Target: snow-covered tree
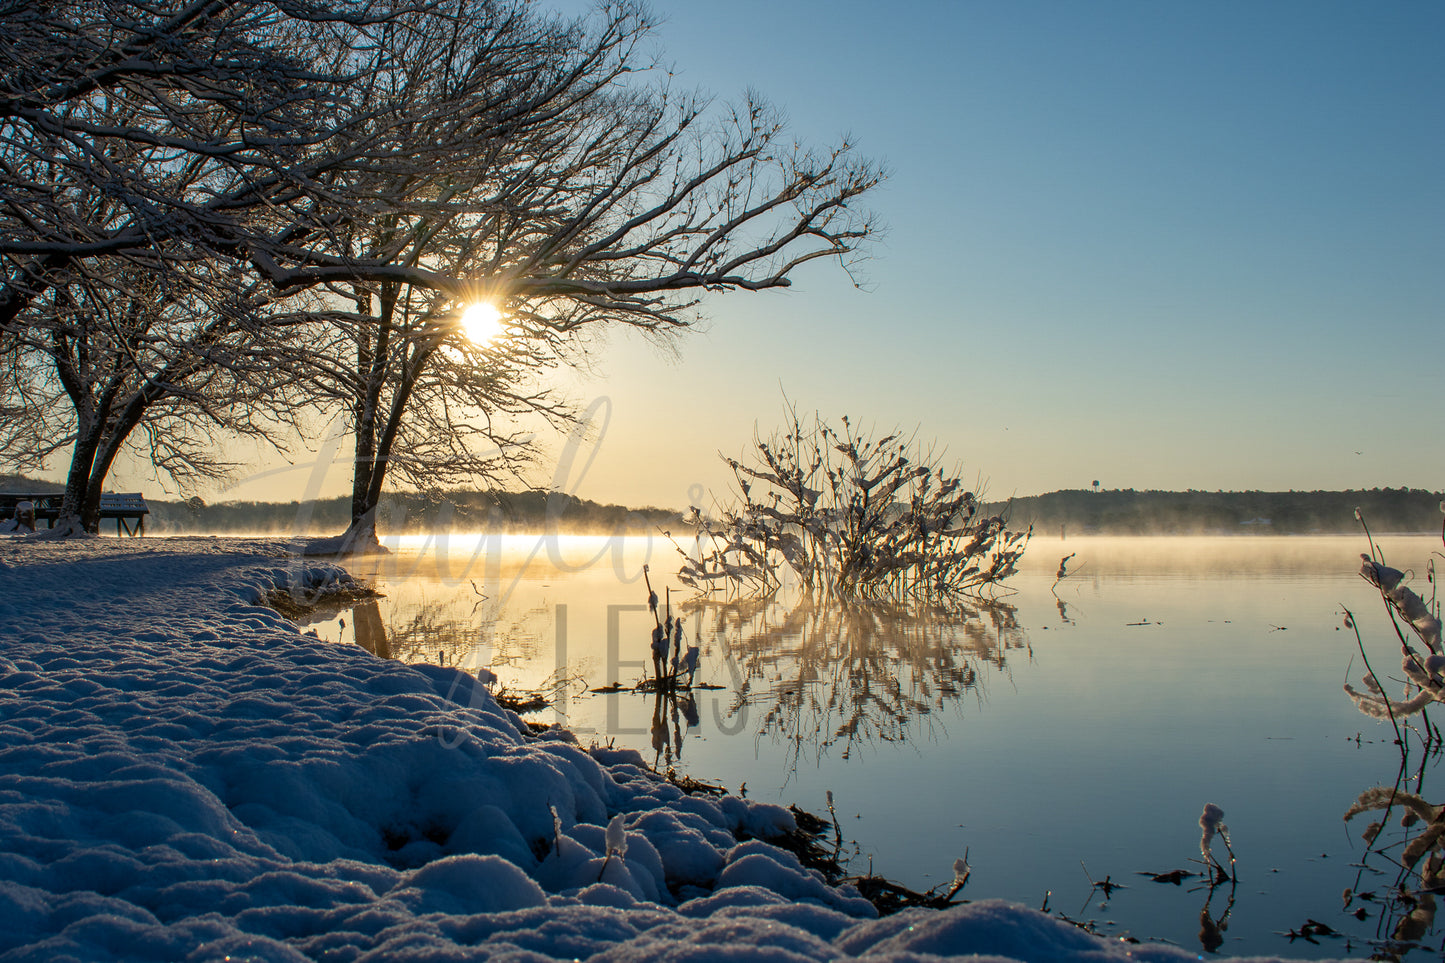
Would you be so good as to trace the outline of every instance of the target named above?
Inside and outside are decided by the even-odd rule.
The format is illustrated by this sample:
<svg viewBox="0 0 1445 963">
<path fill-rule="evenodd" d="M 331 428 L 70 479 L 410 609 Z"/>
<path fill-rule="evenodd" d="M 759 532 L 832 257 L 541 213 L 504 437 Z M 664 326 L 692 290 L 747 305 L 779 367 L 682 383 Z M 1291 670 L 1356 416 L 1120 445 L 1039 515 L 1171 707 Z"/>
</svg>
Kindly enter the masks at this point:
<svg viewBox="0 0 1445 963">
<path fill-rule="evenodd" d="M 200 388 L 234 380 L 241 359 L 260 360 L 268 342 L 295 329 L 292 323 L 262 324 L 257 308 L 276 299 L 275 287 L 257 288 L 257 261 L 273 269 L 279 251 L 325 229 L 324 210 L 360 200 L 346 195 L 338 172 L 370 163 L 373 150 L 350 135 L 357 123 L 345 105 L 345 52 L 371 44 L 374 5 L 242 2 L 197 2 L 172 10 L 134 2 L 0 4 L 0 345 L 31 372 L 50 370 L 48 390 L 10 393 L 24 403 L 1 440 L 10 461 L 33 461 L 55 445 L 74 445 L 60 532 L 95 527 L 99 490 L 111 460 L 137 426 L 161 468 L 184 475 L 216 468 L 192 428 L 201 423 L 240 431 L 255 424 L 232 385 L 223 404 Z M 69 423 L 57 431 L 54 407 L 34 403 L 45 396 L 70 399 Z"/>
<path fill-rule="evenodd" d="M 0 4 L 0 254 L 6 271 L 0 293 L 0 325 L 11 326 L 31 301 L 57 282 L 82 271 L 102 275 L 118 258 L 160 269 L 180 257 L 209 258 L 221 252 L 271 265 L 289 243 L 316 231 L 321 187 L 342 190 L 336 172 L 364 162 L 370 145 L 355 143 L 345 102 L 347 52 L 373 42 L 370 4 L 300 0 L 282 5 L 255 0 L 198 0 L 175 10 L 128 0 L 59 0 L 50 4 Z"/>
<path fill-rule="evenodd" d="M 110 275 L 117 261 L 164 272 L 199 260 L 216 275 L 245 274 L 233 289 L 256 292 L 260 280 L 279 298 L 309 291 L 326 301 L 311 317 L 328 321 L 355 353 L 344 367 L 329 338 L 298 347 L 290 304 L 283 325 L 253 324 L 253 351 L 311 376 L 316 400 L 343 397 L 359 438 L 353 535 L 366 542 L 386 467 L 403 464 L 443 471 L 485 470 L 483 451 L 516 441 L 517 429 L 497 416 L 538 412 L 555 419 L 566 413 L 527 380 L 538 368 L 577 358 L 581 333 L 598 322 L 622 323 L 662 335 L 691 323 L 705 291 L 783 287 L 798 266 L 823 257 L 845 259 L 876 227 L 855 205 L 881 175 L 846 143 L 818 153 L 792 143 L 775 111 L 754 98 L 728 111 L 677 91 L 642 51 L 654 24 L 637 3 L 606 4 L 578 20 L 548 16 L 520 0 L 447 0 L 414 6 L 220 0 L 165 14 L 138 3 L 109 0 L 0 9 L 0 261 L 0 329 L 17 338 L 44 313 L 38 302 L 53 287 Z M 455 337 L 462 305 L 484 298 L 504 309 L 507 337 L 480 359 Z M 470 432 L 481 446 L 456 441 Z"/>
<path fill-rule="evenodd" d="M 63 390 L 55 381 L 53 368 L 44 356 L 31 350 L 19 339 L 0 340 L 0 458 L 10 470 L 22 474 L 44 470 L 46 458 L 53 449 L 54 439 L 70 429 L 65 416 L 65 399 Z"/>
<path fill-rule="evenodd" d="M 51 454 L 69 450 L 69 465 L 57 536 L 98 530 L 101 487 L 117 456 L 129 447 L 148 457 L 156 469 L 181 482 L 222 475 L 229 466 L 218 457 L 211 439 L 216 432 L 273 437 L 276 419 L 287 409 L 276 401 L 287 396 L 286 371 L 272 367 L 258 347 L 269 336 L 256 333 L 256 316 L 247 306 L 218 302 L 214 283 L 187 284 L 178 272 L 142 272 L 131 267 L 119 270 L 104 283 L 57 284 L 30 305 L 27 322 L 15 338 L 15 354 L 26 359 L 25 369 L 47 369 L 47 384 L 59 385 L 58 398 L 18 413 L 13 429 L 0 434 L 0 452 L 18 464 L 41 465 Z"/>
<path fill-rule="evenodd" d="M 355 346 L 354 364 L 331 381 L 342 390 L 357 438 L 350 545 L 374 544 L 374 513 L 389 468 L 417 487 L 506 471 L 528 451 L 517 415 L 564 421 L 569 412 L 536 384 L 540 370 L 579 358 L 586 331 L 605 321 L 664 335 L 688 325 L 704 291 L 784 287 L 795 267 L 819 257 L 844 257 L 875 228 L 850 206 L 880 179 L 876 167 L 854 159 L 847 144 L 818 154 L 789 141 L 775 112 L 757 100 L 715 113 L 697 96 L 678 94 L 640 51 L 653 25 L 643 7 L 630 3 L 608 5 L 576 21 L 539 16 L 526 4 L 449 0 L 445 9 L 390 37 L 364 94 L 417 118 L 406 135 L 432 153 L 424 171 L 377 175 L 375 191 L 385 204 L 336 231 L 335 264 L 313 261 L 284 275 L 291 284 L 325 280 L 356 308 L 352 319 L 333 313 Z M 457 320 L 467 303 L 487 301 L 503 314 L 503 331 L 488 345 L 468 343 Z"/>
</svg>

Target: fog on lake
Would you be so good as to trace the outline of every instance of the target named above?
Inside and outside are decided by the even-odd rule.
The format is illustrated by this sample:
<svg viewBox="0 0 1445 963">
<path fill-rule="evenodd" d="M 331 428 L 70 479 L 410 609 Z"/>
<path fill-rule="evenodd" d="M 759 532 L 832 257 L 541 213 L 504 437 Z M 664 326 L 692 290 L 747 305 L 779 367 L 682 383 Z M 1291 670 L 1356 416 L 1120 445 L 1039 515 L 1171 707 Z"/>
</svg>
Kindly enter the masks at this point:
<svg viewBox="0 0 1445 963">
<path fill-rule="evenodd" d="M 1368 955 L 1371 941 L 1389 939 L 1410 909 L 1377 897 L 1398 883 L 1399 869 L 1360 838 L 1373 816 L 1343 819 L 1364 790 L 1394 784 L 1400 760 L 1392 727 L 1361 715 L 1340 688 L 1366 672 L 1344 609 L 1356 614 L 1368 654 L 1384 679 L 1399 647 L 1376 591 L 1357 576 L 1365 537 L 1034 538 L 1008 595 L 936 608 L 810 604 L 785 592 L 768 599 L 698 600 L 678 590 L 676 552 L 665 538 L 453 536 L 391 539 L 392 554 L 350 564 L 385 597 L 308 626 L 324 638 L 363 645 L 389 658 L 447 663 L 496 674 L 495 691 L 544 694 L 549 704 L 527 718 L 567 726 L 581 739 L 636 748 L 659 768 L 829 817 L 829 799 L 854 872 L 881 874 L 919 891 L 950 882 L 954 859 L 967 853 L 973 876 L 962 897 L 1003 897 L 1057 913 L 1106 933 L 1167 940 L 1192 949 L 1305 956 Z M 648 584 L 684 623 L 684 643 L 702 650 L 694 686 L 672 698 L 631 689 L 650 674 Z M 1200 855 L 1200 814 L 1207 802 L 1222 807 L 1237 863 L 1237 883 L 1209 887 Z M 1422 569 L 1440 538 L 1388 536 L 1378 541 L 1392 565 Z M 1438 948 L 1430 916 L 1414 906 L 1418 941 Z M 1410 773 L 1409 788 L 1432 797 L 1429 766 Z"/>
</svg>

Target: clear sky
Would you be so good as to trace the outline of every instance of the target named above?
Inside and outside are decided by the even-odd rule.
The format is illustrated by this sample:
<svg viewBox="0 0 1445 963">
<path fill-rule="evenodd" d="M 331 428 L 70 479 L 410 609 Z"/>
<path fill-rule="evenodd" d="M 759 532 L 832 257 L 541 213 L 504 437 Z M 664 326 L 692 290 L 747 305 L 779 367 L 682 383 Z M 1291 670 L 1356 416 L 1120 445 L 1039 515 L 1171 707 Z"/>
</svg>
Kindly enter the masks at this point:
<svg viewBox="0 0 1445 963">
<path fill-rule="evenodd" d="M 1445 488 L 1445 389 L 1445 3 L 1311 0 L 1138 2 L 772 0 L 656 0 L 660 46 L 683 83 L 734 100 L 751 87 L 784 107 L 799 137 L 824 144 L 845 133 L 893 172 L 872 202 L 889 231 L 864 269 L 869 289 L 859 292 L 837 267 L 808 266 L 789 292 L 721 295 L 708 302 L 708 329 L 684 336 L 673 359 L 640 341 L 618 336 L 597 358 L 597 374 L 570 387 L 579 403 L 606 397 L 611 417 L 579 494 L 608 502 L 684 506 L 691 486 L 725 486 L 717 451 L 737 454 L 755 430 L 780 424 L 784 390 L 803 410 L 912 429 L 937 442 L 996 498 L 1070 488 L 1236 489 Z M 266 497 L 259 481 L 220 497 Z"/>
</svg>

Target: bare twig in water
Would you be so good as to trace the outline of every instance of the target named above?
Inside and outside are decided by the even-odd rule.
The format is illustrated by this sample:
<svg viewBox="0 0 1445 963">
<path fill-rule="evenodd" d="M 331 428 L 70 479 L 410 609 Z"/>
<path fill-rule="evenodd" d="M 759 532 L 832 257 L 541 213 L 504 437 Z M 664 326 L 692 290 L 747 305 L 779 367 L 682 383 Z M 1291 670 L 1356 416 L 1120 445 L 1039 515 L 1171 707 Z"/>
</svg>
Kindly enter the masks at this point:
<svg viewBox="0 0 1445 963">
<path fill-rule="evenodd" d="M 1085 864 L 1080 859 L 1080 865 L 1091 884 L 1090 895 L 1078 912 L 1082 913 L 1092 899 L 1095 892 L 1102 891 L 1105 904 L 1115 890 L 1125 888 L 1122 884 L 1114 883 L 1109 874 L 1101 881 L 1096 881 L 1089 873 Z"/>
<path fill-rule="evenodd" d="M 1067 571 L 1068 562 L 1075 557 L 1077 553 L 1072 553 L 1061 558 L 1054 583 L 1051 587 L 1051 591 L 1056 588 L 1061 581 L 1070 575 L 1075 574 Z"/>
<path fill-rule="evenodd" d="M 1377 679 L 1368 658 L 1358 626 L 1357 622 L 1349 608 L 1342 605 L 1345 616 L 1346 625 L 1352 629 L 1357 640 L 1357 646 L 1367 671 L 1366 681 Z M 1396 744 L 1400 746 L 1404 753 L 1405 747 L 1399 724 L 1394 715 L 1392 700 L 1385 696 L 1382 701 L 1396 735 Z M 1347 692 L 1350 687 L 1346 686 Z"/>
</svg>

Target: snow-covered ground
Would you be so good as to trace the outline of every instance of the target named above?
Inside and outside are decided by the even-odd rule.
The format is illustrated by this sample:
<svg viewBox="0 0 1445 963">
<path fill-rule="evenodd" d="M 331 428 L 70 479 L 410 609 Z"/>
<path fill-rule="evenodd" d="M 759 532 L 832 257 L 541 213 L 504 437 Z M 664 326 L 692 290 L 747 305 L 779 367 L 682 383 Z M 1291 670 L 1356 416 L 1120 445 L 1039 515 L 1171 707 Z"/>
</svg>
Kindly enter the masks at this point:
<svg viewBox="0 0 1445 963">
<path fill-rule="evenodd" d="M 1027 961 L 1195 960 L 1174 946 L 1102 940 L 1027 908 L 984 899 L 944 912 L 915 911 L 881 919 L 854 891 L 829 887 L 788 853 L 758 840 L 793 826 L 788 810 L 734 798 L 689 797 L 645 768 L 635 752 L 580 746 L 563 731 L 537 737 L 462 672 L 382 661 L 359 647 L 321 643 L 257 602 L 268 589 L 338 578 L 341 570 L 291 556 L 283 542 L 227 539 L 0 540 L 0 960 L 708 960 L 775 961 L 852 959 L 918 961 L 947 957 Z"/>
</svg>

